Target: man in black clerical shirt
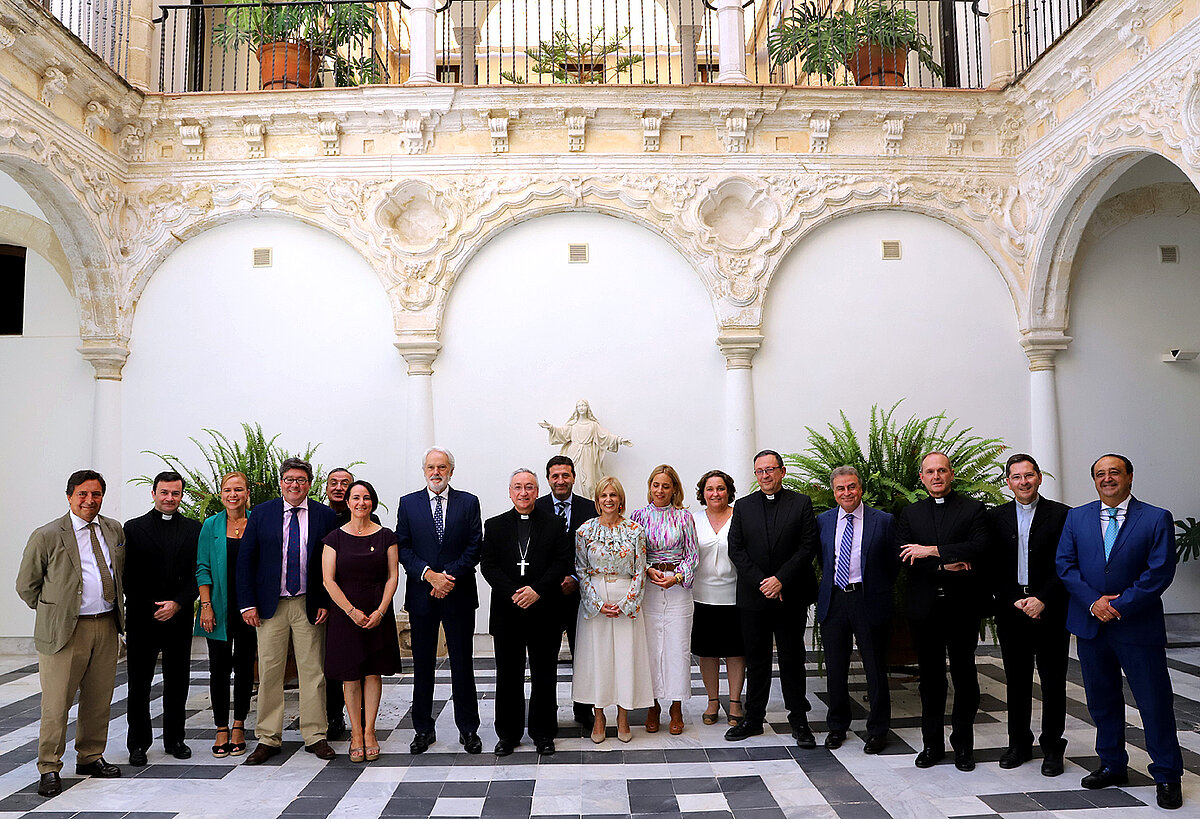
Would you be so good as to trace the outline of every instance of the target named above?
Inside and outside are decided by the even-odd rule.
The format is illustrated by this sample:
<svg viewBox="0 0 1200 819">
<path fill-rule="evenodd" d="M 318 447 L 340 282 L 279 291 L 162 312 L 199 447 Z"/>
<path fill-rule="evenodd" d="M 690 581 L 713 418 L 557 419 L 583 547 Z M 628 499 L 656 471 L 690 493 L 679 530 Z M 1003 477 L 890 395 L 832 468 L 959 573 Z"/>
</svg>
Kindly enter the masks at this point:
<svg viewBox="0 0 1200 819">
<path fill-rule="evenodd" d="M 946 454 L 934 451 L 923 456 L 918 476 L 930 496 L 906 507 L 896 516 L 896 536 L 902 561 L 909 565 L 906 607 L 919 665 L 923 748 L 914 761 L 917 767 L 929 768 L 945 756 L 944 717 L 947 689 L 945 666 L 947 655 L 955 691 L 950 741 L 955 753 L 955 766 L 962 771 L 974 770 L 973 723 L 981 699 L 974 654 L 979 634 L 979 624 L 990 596 L 978 565 L 986 556 L 989 538 L 984 504 L 952 491 L 954 471 Z"/>
<path fill-rule="evenodd" d="M 153 510 L 124 524 L 126 553 L 123 576 L 123 589 L 125 598 L 128 681 L 128 746 L 131 765 L 140 766 L 147 764 L 146 752 L 152 743 L 150 692 L 156 664 L 161 653 L 163 684 L 163 740 L 165 751 L 178 759 L 190 759 L 191 751 L 184 741 L 185 706 L 187 699 L 194 602 L 198 595 L 196 576 L 197 545 L 201 524 L 178 513 L 186 482 L 176 471 L 165 471 L 155 476 L 152 487 Z"/>
</svg>

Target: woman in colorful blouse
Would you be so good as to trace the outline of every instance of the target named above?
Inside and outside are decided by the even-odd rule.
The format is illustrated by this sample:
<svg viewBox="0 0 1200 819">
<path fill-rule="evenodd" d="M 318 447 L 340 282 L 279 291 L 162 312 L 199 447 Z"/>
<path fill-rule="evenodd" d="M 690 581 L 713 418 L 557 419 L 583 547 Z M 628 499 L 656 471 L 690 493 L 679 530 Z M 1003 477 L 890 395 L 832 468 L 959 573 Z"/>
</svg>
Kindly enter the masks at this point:
<svg viewBox="0 0 1200 819">
<path fill-rule="evenodd" d="M 624 517 L 625 493 L 618 479 L 610 476 L 599 480 L 594 498 L 599 516 L 583 524 L 577 531 L 575 544 L 576 573 L 580 581 L 581 602 L 578 618 L 572 694 L 574 701 L 594 703 L 593 743 L 602 743 L 606 737 L 605 706 L 617 705 L 617 738 L 624 743 L 631 739 L 627 710 L 649 706 L 653 699 L 644 621 L 641 615 L 646 561 L 646 537 L 641 527 Z"/>
<path fill-rule="evenodd" d="M 631 518 L 645 529 L 647 542 L 647 586 L 644 603 L 651 671 L 655 700 L 647 715 L 645 726 L 650 733 L 658 731 L 661 711 L 659 699 L 671 700 L 669 732 L 675 735 L 683 732 L 682 700 L 689 698 L 691 690 L 691 650 L 690 643 L 693 615 L 692 587 L 698 560 L 698 551 L 694 518 L 683 507 L 684 494 L 678 474 L 670 465 L 662 464 L 652 469 L 648 482 L 648 505 L 634 512 Z"/>
</svg>

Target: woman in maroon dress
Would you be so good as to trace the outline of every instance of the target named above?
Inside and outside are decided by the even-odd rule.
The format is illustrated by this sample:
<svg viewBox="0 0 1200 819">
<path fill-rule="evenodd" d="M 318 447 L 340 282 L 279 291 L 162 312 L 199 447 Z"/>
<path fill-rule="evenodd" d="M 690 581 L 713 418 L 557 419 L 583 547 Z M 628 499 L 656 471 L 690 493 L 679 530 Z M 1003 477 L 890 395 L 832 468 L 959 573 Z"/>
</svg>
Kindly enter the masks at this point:
<svg viewBox="0 0 1200 819">
<path fill-rule="evenodd" d="M 400 673 L 401 661 L 392 600 L 398 585 L 398 547 L 394 533 L 371 520 L 371 515 L 378 505 L 377 493 L 368 481 L 356 480 L 347 491 L 346 500 L 351 516 L 351 520 L 325 537 L 322 561 L 324 584 L 336 608 L 330 614 L 327 630 L 325 673 L 329 679 L 342 681 L 351 727 L 350 758 L 353 763 L 377 759 L 380 753 L 375 727 L 382 689 L 381 676 Z"/>
</svg>

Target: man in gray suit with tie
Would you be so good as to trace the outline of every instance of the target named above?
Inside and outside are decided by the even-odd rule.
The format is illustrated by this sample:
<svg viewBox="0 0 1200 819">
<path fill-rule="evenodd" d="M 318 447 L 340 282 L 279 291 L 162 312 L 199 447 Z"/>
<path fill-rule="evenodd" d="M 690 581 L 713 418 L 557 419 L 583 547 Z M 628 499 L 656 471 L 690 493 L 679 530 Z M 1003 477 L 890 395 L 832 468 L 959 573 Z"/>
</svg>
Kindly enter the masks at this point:
<svg viewBox="0 0 1200 819">
<path fill-rule="evenodd" d="M 123 630 L 121 578 L 124 564 L 124 532 L 119 522 L 99 515 L 105 489 L 104 477 L 90 469 L 72 473 L 66 487 L 70 513 L 35 530 L 28 541 L 17 577 L 16 590 L 21 599 L 36 612 L 34 638 L 38 654 L 42 712 L 38 745 L 39 795 L 51 797 L 61 793 L 61 758 L 65 749 L 68 714 L 77 691 L 79 703 L 75 742 L 78 774 L 108 778 L 120 776 L 120 768 L 104 760 L 119 644 L 118 633 Z"/>
</svg>

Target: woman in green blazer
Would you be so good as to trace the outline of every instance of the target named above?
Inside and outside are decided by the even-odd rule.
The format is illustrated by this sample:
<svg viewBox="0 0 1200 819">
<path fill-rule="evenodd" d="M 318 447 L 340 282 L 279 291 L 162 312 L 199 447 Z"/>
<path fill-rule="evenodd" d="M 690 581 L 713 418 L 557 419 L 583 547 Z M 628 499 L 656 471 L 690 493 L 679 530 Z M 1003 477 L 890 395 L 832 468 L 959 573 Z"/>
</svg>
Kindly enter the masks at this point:
<svg viewBox="0 0 1200 819">
<path fill-rule="evenodd" d="M 197 555 L 197 581 L 201 600 L 193 634 L 206 637 L 210 664 L 210 695 L 217 735 L 212 750 L 213 757 L 238 756 L 246 751 L 244 723 L 249 710 L 253 686 L 253 670 L 256 654 L 256 631 L 242 620 L 236 598 L 236 578 L 237 554 L 248 517 L 249 495 L 247 478 L 243 473 L 234 471 L 223 476 L 219 496 L 225 510 L 206 519 L 200 532 Z M 231 672 L 234 683 L 232 734 L 229 725 Z"/>
</svg>

